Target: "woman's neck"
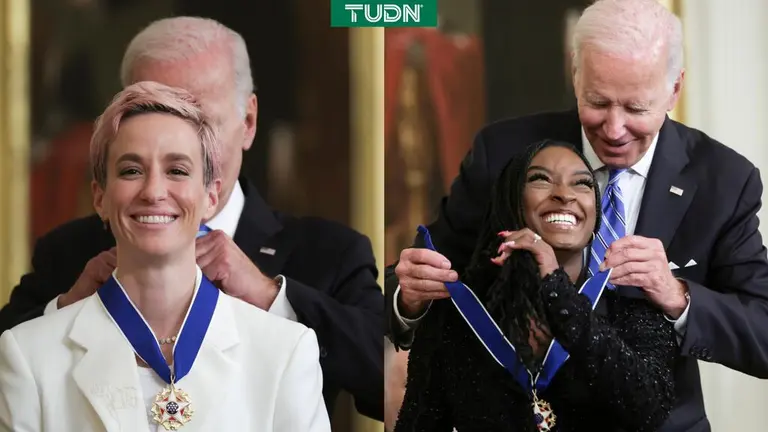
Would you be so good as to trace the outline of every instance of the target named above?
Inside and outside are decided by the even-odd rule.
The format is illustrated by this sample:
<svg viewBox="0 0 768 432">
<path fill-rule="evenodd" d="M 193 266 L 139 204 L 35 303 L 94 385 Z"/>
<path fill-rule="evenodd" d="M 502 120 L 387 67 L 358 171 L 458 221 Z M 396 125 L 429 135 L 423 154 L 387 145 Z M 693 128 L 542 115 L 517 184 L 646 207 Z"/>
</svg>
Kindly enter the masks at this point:
<svg viewBox="0 0 768 432">
<path fill-rule="evenodd" d="M 166 338 L 177 334 L 183 322 L 192 299 L 196 282 L 196 267 L 193 248 L 190 256 L 179 257 L 172 260 L 142 259 L 136 259 L 128 253 L 122 253 L 118 250 L 117 263 L 117 278 L 127 294 L 158 338 Z"/>
<path fill-rule="evenodd" d="M 583 265 L 583 258 L 582 251 L 575 252 L 571 251 L 555 251 L 555 253 L 557 260 L 560 265 L 568 275 L 572 283 L 576 283 L 581 273 Z"/>
</svg>

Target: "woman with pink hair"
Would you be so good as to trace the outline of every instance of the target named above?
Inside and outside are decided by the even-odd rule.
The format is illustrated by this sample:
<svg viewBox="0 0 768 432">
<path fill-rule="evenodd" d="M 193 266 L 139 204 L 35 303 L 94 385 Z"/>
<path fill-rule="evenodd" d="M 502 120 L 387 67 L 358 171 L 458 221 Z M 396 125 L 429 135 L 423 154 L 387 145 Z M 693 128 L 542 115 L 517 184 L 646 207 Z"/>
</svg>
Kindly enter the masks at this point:
<svg viewBox="0 0 768 432">
<path fill-rule="evenodd" d="M 155 431 L 159 430 L 330 431 L 329 421 L 322 397 L 322 377 L 315 333 L 301 324 L 277 317 L 218 290 L 202 273 L 196 262 L 195 238 L 207 232 L 203 222 L 212 216 L 218 202 L 220 164 L 216 132 L 191 95 L 185 91 L 150 82 L 139 82 L 120 92 L 97 121 L 91 144 L 94 206 L 117 245 L 104 259 L 115 267 L 105 283 L 93 296 L 18 326 L 0 335 L 0 431 Z"/>
</svg>

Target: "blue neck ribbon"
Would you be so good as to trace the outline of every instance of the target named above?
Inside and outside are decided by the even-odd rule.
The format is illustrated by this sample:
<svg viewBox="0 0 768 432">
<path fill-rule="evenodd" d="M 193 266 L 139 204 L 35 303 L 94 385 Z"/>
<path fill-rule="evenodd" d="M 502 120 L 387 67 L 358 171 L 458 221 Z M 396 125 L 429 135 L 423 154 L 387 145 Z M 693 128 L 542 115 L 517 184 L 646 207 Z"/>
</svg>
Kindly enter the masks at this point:
<svg viewBox="0 0 768 432">
<path fill-rule="evenodd" d="M 472 290 L 460 281 L 445 283 L 454 304 L 464 319 L 476 335 L 488 352 L 498 364 L 505 368 L 527 392 L 543 392 L 549 385 L 559 369 L 568 360 L 569 354 L 554 337 L 548 349 L 541 368 L 535 375 L 529 370 L 518 356 L 514 347 L 509 341 Z M 611 273 L 611 269 L 598 273 L 583 284 L 579 292 L 587 297 L 594 308 L 605 289 Z M 418 230 L 423 236 L 427 248 L 436 251 L 429 232 L 427 228 L 419 225 Z"/>
<path fill-rule="evenodd" d="M 189 373 L 197 356 L 213 316 L 220 291 L 204 276 L 195 295 L 173 350 L 173 372 L 169 367 L 161 350 L 158 340 L 151 329 L 113 275 L 97 292 L 107 311 L 131 345 L 136 354 L 152 368 L 166 383 L 171 384 L 179 381 Z"/>
</svg>

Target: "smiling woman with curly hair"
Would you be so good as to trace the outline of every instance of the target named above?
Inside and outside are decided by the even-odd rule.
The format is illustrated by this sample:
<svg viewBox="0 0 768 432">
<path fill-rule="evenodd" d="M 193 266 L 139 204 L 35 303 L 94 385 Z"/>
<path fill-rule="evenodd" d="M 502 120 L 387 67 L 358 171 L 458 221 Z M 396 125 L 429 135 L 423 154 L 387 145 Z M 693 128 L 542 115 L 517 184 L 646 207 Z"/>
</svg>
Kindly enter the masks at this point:
<svg viewBox="0 0 768 432">
<path fill-rule="evenodd" d="M 462 280 L 471 288 L 497 329 L 511 345 L 523 374 L 513 375 L 479 337 L 485 333 L 471 326 L 468 311 L 459 309 L 459 298 L 436 300 L 418 328 L 409 359 L 406 393 L 395 431 L 521 431 L 654 431 L 666 420 L 674 401 L 672 366 L 676 351 L 673 325 L 645 299 L 623 297 L 602 282 L 594 299 L 577 287 L 601 282 L 597 274 L 588 284 L 587 260 L 592 238 L 600 226 L 599 193 L 589 163 L 571 144 L 547 140 L 533 145 L 507 165 L 497 181 L 473 258 Z M 549 385 L 540 384 L 536 377 L 549 377 Z"/>
</svg>

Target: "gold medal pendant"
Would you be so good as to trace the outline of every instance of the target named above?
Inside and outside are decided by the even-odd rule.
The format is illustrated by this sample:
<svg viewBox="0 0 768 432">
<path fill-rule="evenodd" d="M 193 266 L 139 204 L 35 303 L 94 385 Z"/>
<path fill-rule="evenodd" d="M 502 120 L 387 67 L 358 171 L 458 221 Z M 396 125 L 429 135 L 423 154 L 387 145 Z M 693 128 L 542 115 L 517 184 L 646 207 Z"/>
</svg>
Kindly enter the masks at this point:
<svg viewBox="0 0 768 432">
<path fill-rule="evenodd" d="M 533 401 L 532 406 L 534 414 L 534 420 L 539 431 L 546 432 L 550 431 L 556 425 L 556 417 L 549 403 L 538 398 L 535 390 L 533 393 Z"/>
<path fill-rule="evenodd" d="M 193 411 L 191 408 L 191 402 L 188 395 L 180 389 L 176 388 L 172 382 L 170 385 L 162 390 L 157 395 L 151 411 L 154 416 L 153 420 L 165 428 L 165 430 L 177 430 L 190 421 Z"/>
</svg>

